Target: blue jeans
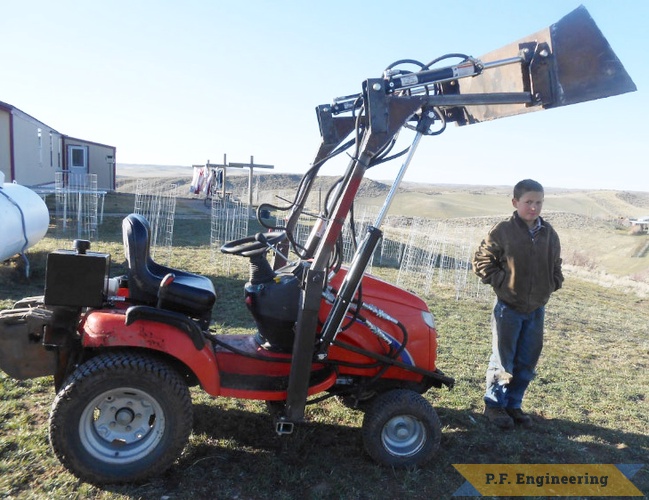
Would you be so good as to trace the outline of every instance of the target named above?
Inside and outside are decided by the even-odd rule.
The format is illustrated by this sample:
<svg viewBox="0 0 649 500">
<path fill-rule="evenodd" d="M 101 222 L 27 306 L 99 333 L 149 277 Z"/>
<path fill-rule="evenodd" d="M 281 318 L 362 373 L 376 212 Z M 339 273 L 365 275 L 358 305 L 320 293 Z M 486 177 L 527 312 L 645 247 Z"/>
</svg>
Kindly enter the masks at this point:
<svg viewBox="0 0 649 500">
<path fill-rule="evenodd" d="M 501 301 L 496 301 L 492 316 L 492 352 L 486 376 L 486 391 L 484 399 L 486 406 L 508 408 L 521 408 L 523 397 L 529 384 L 536 374 L 535 369 L 543 347 L 544 307 L 539 308 L 530 313 L 520 313 Z"/>
</svg>

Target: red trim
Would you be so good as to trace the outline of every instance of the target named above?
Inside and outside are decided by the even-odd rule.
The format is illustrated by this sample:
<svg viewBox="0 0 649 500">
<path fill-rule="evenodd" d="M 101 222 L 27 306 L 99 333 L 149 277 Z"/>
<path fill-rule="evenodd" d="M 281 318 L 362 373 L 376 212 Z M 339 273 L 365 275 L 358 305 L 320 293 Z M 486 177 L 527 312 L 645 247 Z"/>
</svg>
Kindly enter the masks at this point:
<svg viewBox="0 0 649 500">
<path fill-rule="evenodd" d="M 111 182 L 112 184 L 111 189 L 116 191 L 116 162 L 117 164 L 116 155 L 116 148 L 113 148 L 113 156 L 112 177 Z"/>
<path fill-rule="evenodd" d="M 61 133 L 46 124 L 40 120 L 16 107 L 8 103 L 0 101 L 0 107 L 2 107 L 13 112 L 14 110 L 24 116 L 40 124 L 44 128 L 49 129 L 58 134 Z"/>
<path fill-rule="evenodd" d="M 9 182 L 15 181 L 15 158 L 14 135 L 14 119 L 13 110 L 9 110 L 9 143 L 10 165 L 10 178 Z"/>
</svg>

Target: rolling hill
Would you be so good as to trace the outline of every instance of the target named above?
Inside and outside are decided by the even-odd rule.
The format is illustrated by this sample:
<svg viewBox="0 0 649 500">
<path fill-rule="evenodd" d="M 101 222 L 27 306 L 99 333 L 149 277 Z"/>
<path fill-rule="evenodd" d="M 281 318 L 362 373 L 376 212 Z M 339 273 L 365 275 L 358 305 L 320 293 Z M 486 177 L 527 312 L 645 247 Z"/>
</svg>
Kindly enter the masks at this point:
<svg viewBox="0 0 649 500">
<path fill-rule="evenodd" d="M 553 224 L 561 236 L 565 263 L 586 271 L 599 280 L 605 280 L 608 275 L 630 279 L 635 282 L 649 283 L 649 257 L 644 250 L 649 243 L 649 236 L 631 226 L 629 219 L 649 215 L 649 193 L 607 190 L 547 189 L 543 216 Z M 431 219 L 463 219 L 474 218 L 484 225 L 508 216 L 512 211 L 511 186 L 440 185 L 404 183 L 398 192 L 390 209 L 390 215 Z M 137 178 L 159 179 L 165 182 L 175 184 L 181 197 L 190 197 L 191 170 L 187 167 L 132 166 L 118 168 L 118 191 L 134 192 Z M 259 174 L 253 180 L 254 202 L 286 204 L 277 200 L 291 200 L 301 179 L 299 174 Z M 358 205 L 380 207 L 390 187 L 387 183 L 365 179 L 359 191 Z M 248 200 L 248 175 L 228 175 L 226 189 L 237 198 Z M 312 192 L 314 203 L 321 205 L 327 191 L 335 181 L 335 177 L 321 177 L 314 185 Z"/>
</svg>

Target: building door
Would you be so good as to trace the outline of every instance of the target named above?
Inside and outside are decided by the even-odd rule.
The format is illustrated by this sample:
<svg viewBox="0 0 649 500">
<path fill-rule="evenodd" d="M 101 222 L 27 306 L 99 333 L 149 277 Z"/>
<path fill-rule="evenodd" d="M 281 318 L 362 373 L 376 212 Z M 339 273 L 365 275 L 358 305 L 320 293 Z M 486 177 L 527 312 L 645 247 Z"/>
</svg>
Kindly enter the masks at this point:
<svg viewBox="0 0 649 500">
<path fill-rule="evenodd" d="M 88 154 L 87 147 L 83 146 L 76 146 L 68 145 L 67 158 L 67 164 L 69 172 L 74 175 L 81 174 L 88 174 Z"/>
</svg>

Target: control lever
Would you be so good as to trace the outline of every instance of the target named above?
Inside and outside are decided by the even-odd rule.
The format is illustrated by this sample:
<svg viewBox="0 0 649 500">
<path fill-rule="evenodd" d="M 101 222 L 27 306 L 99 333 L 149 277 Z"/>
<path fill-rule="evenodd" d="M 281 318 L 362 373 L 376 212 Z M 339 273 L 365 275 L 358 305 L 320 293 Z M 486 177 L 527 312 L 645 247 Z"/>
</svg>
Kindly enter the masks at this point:
<svg viewBox="0 0 649 500">
<path fill-rule="evenodd" d="M 156 307 L 161 310 L 164 297 L 166 290 L 176 278 L 175 274 L 169 273 L 164 276 L 160 283 L 158 291 L 158 298 Z"/>
</svg>

